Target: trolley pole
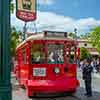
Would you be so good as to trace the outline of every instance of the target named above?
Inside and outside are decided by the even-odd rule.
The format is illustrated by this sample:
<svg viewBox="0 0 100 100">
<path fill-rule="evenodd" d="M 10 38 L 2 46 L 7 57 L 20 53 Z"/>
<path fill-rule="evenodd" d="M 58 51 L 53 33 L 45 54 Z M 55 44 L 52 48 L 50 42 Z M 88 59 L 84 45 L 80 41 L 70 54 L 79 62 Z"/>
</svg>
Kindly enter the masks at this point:
<svg viewBox="0 0 100 100">
<path fill-rule="evenodd" d="M 9 44 L 10 38 L 10 0 L 0 0 L 0 100 L 9 100 L 13 99 L 11 97 L 11 87 L 10 76 L 11 66 L 10 61 L 11 63 L 10 54 L 10 42 Z"/>
</svg>

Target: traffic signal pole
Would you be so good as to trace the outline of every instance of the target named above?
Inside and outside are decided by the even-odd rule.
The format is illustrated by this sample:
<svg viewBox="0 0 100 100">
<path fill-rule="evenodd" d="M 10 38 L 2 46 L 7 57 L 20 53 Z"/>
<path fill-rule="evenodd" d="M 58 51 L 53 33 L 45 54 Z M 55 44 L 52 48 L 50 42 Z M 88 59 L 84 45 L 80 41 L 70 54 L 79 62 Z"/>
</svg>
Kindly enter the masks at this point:
<svg viewBox="0 0 100 100">
<path fill-rule="evenodd" d="M 10 78 L 11 66 L 10 62 L 11 64 L 10 53 L 10 42 L 9 44 L 10 38 L 10 0 L 0 0 L 0 100 L 9 100 L 13 99 L 11 97 L 11 85 Z"/>
</svg>

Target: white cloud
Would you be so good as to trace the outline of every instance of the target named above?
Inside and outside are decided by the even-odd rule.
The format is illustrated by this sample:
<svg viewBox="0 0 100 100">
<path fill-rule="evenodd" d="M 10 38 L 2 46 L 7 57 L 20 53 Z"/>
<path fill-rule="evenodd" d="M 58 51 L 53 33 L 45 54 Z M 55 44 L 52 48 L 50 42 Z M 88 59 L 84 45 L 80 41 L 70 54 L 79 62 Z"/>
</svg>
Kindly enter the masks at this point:
<svg viewBox="0 0 100 100">
<path fill-rule="evenodd" d="M 83 26 L 89 26 L 87 27 L 95 26 L 99 24 L 100 24 L 100 21 L 98 21 L 91 17 L 92 18 L 82 19 L 78 20 L 77 24 L 78 22 L 79 26 L 81 24 Z"/>
<path fill-rule="evenodd" d="M 23 25 L 24 27 L 24 22 L 20 20 L 17 18 L 16 17 L 16 13 L 15 10 L 13 14 L 11 14 L 11 26 L 15 26 L 17 29 L 18 30 L 22 30 Z"/>
<path fill-rule="evenodd" d="M 54 3 L 54 0 L 37 0 L 38 3 L 42 5 L 50 5 Z"/>
<path fill-rule="evenodd" d="M 65 17 L 67 16 L 60 15 L 50 12 L 42 12 L 38 11 L 37 16 L 36 24 L 37 28 L 38 31 L 49 30 L 62 31 L 73 32 L 74 28 L 77 28 L 79 33 L 81 34 L 82 33 L 87 32 L 92 28 L 96 26 L 100 26 L 100 20 L 97 20 L 91 17 L 92 18 L 78 19 L 76 21 L 76 19 L 69 17 Z M 14 27 L 14 24 L 17 28 L 18 29 L 22 30 L 22 29 L 24 25 L 23 21 L 19 20 L 15 17 L 15 12 L 13 15 L 12 13 L 11 19 L 11 23 Z M 30 32 L 34 32 L 34 23 L 32 22 L 30 23 L 28 23 L 28 31 Z"/>
</svg>

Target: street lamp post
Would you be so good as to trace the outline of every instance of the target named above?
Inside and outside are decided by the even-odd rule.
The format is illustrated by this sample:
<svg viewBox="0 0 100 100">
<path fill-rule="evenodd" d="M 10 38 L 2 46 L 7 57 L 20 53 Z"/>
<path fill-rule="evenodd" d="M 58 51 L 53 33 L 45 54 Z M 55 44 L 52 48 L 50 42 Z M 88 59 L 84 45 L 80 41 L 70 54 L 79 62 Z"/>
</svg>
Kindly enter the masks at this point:
<svg viewBox="0 0 100 100">
<path fill-rule="evenodd" d="M 9 40 L 10 42 L 9 38 L 10 40 L 10 0 L 0 0 L 0 100 L 9 100 L 13 99 L 11 97 L 11 89 L 10 76 L 11 66 L 10 61 L 11 63 L 10 56 L 10 45 Z"/>
<path fill-rule="evenodd" d="M 77 41 L 77 28 L 75 28 L 74 31 L 75 33 L 75 37 Z"/>
<path fill-rule="evenodd" d="M 27 26 L 27 22 L 25 22 L 23 29 L 23 37 L 22 37 L 24 41 L 26 38 L 27 27 L 25 26 Z"/>
</svg>

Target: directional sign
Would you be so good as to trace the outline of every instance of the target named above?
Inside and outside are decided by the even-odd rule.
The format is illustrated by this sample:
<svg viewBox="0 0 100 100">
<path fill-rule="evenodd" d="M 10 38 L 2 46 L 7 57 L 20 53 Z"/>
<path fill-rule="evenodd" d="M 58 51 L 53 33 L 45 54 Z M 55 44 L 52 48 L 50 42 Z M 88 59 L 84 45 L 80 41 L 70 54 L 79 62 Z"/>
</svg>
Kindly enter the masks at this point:
<svg viewBox="0 0 100 100">
<path fill-rule="evenodd" d="M 29 21 L 33 21 L 36 20 L 36 0 L 16 0 L 16 16 L 20 19 L 27 22 Z"/>
</svg>

